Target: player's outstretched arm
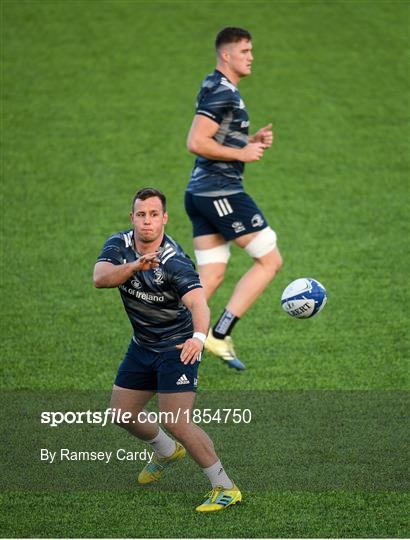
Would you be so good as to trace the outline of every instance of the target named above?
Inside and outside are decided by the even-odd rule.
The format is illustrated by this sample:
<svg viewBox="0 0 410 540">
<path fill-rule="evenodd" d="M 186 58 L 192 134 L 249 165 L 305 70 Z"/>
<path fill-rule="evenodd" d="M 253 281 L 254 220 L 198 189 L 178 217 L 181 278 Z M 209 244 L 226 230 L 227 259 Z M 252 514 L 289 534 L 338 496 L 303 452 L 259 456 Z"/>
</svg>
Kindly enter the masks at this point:
<svg viewBox="0 0 410 540">
<path fill-rule="evenodd" d="M 96 288 L 111 288 L 119 286 L 130 278 L 135 272 L 147 270 L 151 268 L 155 268 L 159 266 L 158 252 L 143 255 L 133 262 L 120 265 L 115 265 L 109 262 L 104 261 L 100 261 L 95 264 L 93 276 L 93 283 Z"/>
<path fill-rule="evenodd" d="M 206 297 L 202 288 L 197 288 L 187 293 L 182 297 L 182 301 L 191 312 L 193 321 L 194 334 L 197 333 L 202 334 L 206 336 L 208 332 L 210 321 L 210 311 L 206 301 Z M 204 341 L 196 337 L 193 337 L 187 340 L 183 344 L 177 345 L 177 348 L 181 349 L 181 361 L 185 364 L 194 363 L 203 349 Z"/>
<path fill-rule="evenodd" d="M 214 138 L 219 128 L 219 124 L 203 115 L 195 115 L 187 140 L 187 147 L 190 152 L 212 160 L 229 161 L 238 161 L 247 162 L 258 161 L 263 155 L 264 143 L 258 141 L 254 141 L 242 148 L 233 148 L 219 144 Z"/>
</svg>

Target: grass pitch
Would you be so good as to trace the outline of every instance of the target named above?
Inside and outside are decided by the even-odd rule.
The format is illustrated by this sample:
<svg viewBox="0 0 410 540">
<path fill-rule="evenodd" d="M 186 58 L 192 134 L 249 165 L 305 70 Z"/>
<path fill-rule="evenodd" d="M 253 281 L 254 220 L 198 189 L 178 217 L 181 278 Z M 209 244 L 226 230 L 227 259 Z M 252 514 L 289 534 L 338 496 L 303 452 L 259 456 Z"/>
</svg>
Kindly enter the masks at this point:
<svg viewBox="0 0 410 540">
<path fill-rule="evenodd" d="M 149 183 L 165 191 L 169 200 L 170 223 L 167 230 L 192 254 L 190 225 L 183 208 L 183 193 L 193 162 L 184 145 L 201 79 L 214 68 L 212 41 L 219 28 L 228 25 L 246 26 L 253 33 L 255 61 L 252 76 L 241 82 L 240 90 L 250 112 L 251 130 L 272 121 L 277 140 L 261 162 L 247 166 L 245 185 L 276 230 L 285 264 L 279 276 L 234 330 L 235 344 L 249 370 L 241 374 L 229 371 L 208 355 L 200 369 L 201 391 L 308 392 L 325 390 L 379 393 L 408 391 L 408 302 L 409 170 L 408 91 L 409 3 L 400 1 L 183 2 L 2 0 L 2 126 L 3 130 L 2 267 L 2 342 L 1 387 L 5 392 L 88 391 L 109 389 L 131 333 L 117 291 L 94 291 L 90 280 L 95 259 L 106 236 L 128 226 L 129 204 L 136 189 Z M 405 518 L 406 478 L 394 479 L 389 487 L 316 490 L 268 486 L 243 485 L 244 503 L 221 515 L 199 516 L 192 509 L 202 498 L 200 489 L 181 491 L 101 489 L 60 492 L 6 489 L 1 494 L 1 529 L 3 536 L 84 537 L 401 537 L 410 535 Z M 328 288 L 329 303 L 316 320 L 292 321 L 279 307 L 280 292 L 292 279 L 304 276 L 315 277 Z M 215 319 L 238 278 L 250 264 L 246 256 L 235 248 L 225 283 L 210 304 Z M 220 454 L 228 471 L 240 478 L 242 467 L 232 471 L 234 463 L 258 464 L 251 437 L 244 436 L 232 454 Z M 15 439 L 16 452 L 29 438 L 23 430 Z M 170 481 L 184 475 L 184 467 L 170 471 Z M 404 432 L 398 427 L 397 444 L 404 450 Z M 263 454 L 275 456 L 274 437 Z M 377 417 L 382 425 L 385 411 L 381 406 Z"/>
</svg>

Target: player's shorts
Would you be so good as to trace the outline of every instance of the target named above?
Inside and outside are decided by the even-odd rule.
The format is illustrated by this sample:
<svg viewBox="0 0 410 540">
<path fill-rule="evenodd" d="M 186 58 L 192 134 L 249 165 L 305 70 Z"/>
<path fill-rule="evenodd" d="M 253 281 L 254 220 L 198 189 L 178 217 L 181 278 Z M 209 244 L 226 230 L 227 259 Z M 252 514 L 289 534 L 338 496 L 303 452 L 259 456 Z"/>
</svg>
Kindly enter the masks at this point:
<svg viewBox="0 0 410 540">
<path fill-rule="evenodd" d="M 139 390 L 146 390 L 161 393 L 170 393 L 179 392 L 196 391 L 197 385 L 198 370 L 199 360 L 192 364 L 183 364 L 180 358 L 181 350 L 178 349 L 161 352 L 155 352 L 142 347 L 131 340 L 129 347 L 119 367 L 115 381 L 115 385 L 128 389 Z"/>
<path fill-rule="evenodd" d="M 267 222 L 262 212 L 249 195 L 243 192 L 224 196 L 208 196 L 196 195 L 186 191 L 185 196 L 185 209 L 192 223 L 194 237 L 219 233 L 228 241 L 234 240 L 234 239 L 244 235 L 262 230 L 268 226 Z"/>
</svg>

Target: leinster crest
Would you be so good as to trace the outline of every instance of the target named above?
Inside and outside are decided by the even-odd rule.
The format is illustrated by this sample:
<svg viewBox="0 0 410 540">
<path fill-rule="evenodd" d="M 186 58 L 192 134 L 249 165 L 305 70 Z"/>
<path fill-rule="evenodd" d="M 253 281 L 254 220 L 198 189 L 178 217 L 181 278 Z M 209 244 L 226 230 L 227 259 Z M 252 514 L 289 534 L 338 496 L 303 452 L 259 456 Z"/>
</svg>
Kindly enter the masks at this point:
<svg viewBox="0 0 410 540">
<path fill-rule="evenodd" d="M 264 221 L 261 215 L 260 214 L 256 214 L 252 217 L 251 224 L 252 222 L 252 227 L 260 227 L 263 225 Z"/>
<path fill-rule="evenodd" d="M 154 278 L 153 280 L 155 284 L 160 285 L 164 283 L 164 276 L 163 272 L 161 268 L 156 268 L 154 269 L 153 270 L 154 274 Z"/>
</svg>

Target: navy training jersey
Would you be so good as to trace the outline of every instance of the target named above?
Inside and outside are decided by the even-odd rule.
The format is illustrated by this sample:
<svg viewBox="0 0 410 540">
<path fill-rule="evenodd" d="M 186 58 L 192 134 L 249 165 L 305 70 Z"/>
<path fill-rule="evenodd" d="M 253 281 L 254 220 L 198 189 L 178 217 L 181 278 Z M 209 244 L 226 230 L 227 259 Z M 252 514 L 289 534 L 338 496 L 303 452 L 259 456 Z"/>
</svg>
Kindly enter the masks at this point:
<svg viewBox="0 0 410 540">
<path fill-rule="evenodd" d="M 124 283 L 118 287 L 126 311 L 134 330 L 134 340 L 137 344 L 157 352 L 171 349 L 192 336 L 193 332 L 192 317 L 190 312 L 182 302 L 181 297 L 191 290 L 201 287 L 199 277 L 191 260 L 171 237 L 164 235 L 160 250 L 160 264 L 158 268 L 137 272 Z M 112 235 L 107 239 L 96 262 L 105 261 L 117 265 L 135 261 L 140 255 L 134 248 L 133 229 Z"/>
<path fill-rule="evenodd" d="M 215 70 L 212 74 L 208 75 L 203 82 L 197 98 L 196 109 L 196 114 L 207 116 L 219 124 L 219 128 L 214 137 L 219 144 L 235 148 L 241 148 L 247 145 L 248 137 L 249 119 L 246 108 L 237 88 L 220 71 Z M 216 161 L 198 155 L 187 188 L 188 192 L 213 196 L 233 194 L 243 191 L 244 162 L 238 161 Z"/>
</svg>

